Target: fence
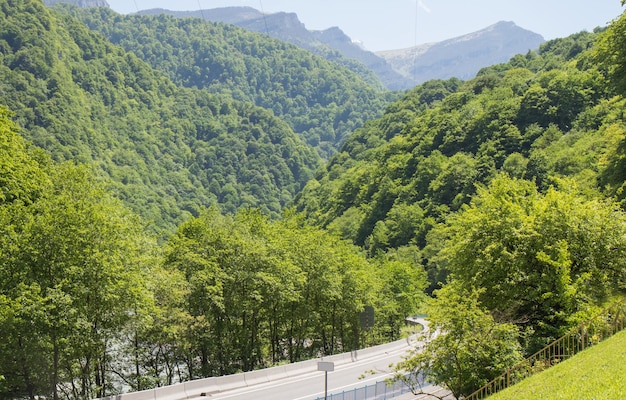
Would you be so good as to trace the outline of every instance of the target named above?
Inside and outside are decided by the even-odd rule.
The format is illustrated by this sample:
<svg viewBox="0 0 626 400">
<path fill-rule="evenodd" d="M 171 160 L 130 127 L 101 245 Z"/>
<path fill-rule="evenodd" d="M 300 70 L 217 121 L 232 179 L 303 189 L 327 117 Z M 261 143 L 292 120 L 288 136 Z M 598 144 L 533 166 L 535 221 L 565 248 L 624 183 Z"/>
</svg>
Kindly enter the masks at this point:
<svg viewBox="0 0 626 400">
<path fill-rule="evenodd" d="M 411 392 L 410 388 L 403 382 L 399 381 L 389 385 L 386 381 L 379 381 L 372 385 L 367 386 L 328 395 L 327 400 L 384 400 L 393 398 Z M 324 397 L 320 397 L 316 400 L 324 400 Z"/>
<path fill-rule="evenodd" d="M 623 299 L 612 306 L 606 309 L 599 315 L 571 331 L 567 334 L 515 366 L 509 369 L 503 374 L 467 397 L 466 400 L 480 400 L 507 388 L 530 376 L 549 368 L 587 348 L 596 344 L 624 329 L 626 322 L 626 299 Z"/>
</svg>

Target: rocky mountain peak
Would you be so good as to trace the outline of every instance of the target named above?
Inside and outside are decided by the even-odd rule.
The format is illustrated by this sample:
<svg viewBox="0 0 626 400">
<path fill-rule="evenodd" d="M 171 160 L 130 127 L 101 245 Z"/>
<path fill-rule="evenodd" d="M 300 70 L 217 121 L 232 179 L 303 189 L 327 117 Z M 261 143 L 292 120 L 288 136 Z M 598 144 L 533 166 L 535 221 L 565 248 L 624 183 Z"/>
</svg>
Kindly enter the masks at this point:
<svg viewBox="0 0 626 400">
<path fill-rule="evenodd" d="M 376 54 L 386 60 L 393 68 L 397 72 L 417 84 L 433 79 L 447 79 L 453 77 L 465 80 L 473 78 L 480 69 L 492 65 L 506 62 L 516 54 L 524 54 L 531 50 L 535 50 L 545 41 L 542 36 L 533 32 L 522 28 L 510 21 L 500 21 L 481 30 L 436 43 L 430 43 L 404 49 L 377 52 Z"/>
</svg>

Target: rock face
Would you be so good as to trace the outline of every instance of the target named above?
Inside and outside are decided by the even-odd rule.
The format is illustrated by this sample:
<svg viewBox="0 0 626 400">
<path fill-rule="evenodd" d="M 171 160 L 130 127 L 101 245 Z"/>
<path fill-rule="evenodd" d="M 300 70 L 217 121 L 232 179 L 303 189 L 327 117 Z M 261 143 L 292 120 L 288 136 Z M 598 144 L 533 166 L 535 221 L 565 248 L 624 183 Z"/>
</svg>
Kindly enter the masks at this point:
<svg viewBox="0 0 626 400">
<path fill-rule="evenodd" d="M 455 77 L 465 80 L 473 78 L 481 68 L 500 63 L 507 62 L 513 56 L 517 54 L 524 54 L 531 50 L 535 50 L 545 41 L 542 36 L 519 27 L 512 22 L 499 22 L 480 31 L 441 42 L 422 45 L 406 49 L 379 52 L 375 53 L 391 64 L 395 71 L 417 84 L 433 79 L 444 79 Z"/>
<path fill-rule="evenodd" d="M 65 3 L 72 4 L 76 6 L 84 8 L 97 7 L 104 7 L 108 8 L 110 7 L 106 0 L 44 0 L 44 4 L 47 6 L 52 6 L 58 3 Z"/>
</svg>

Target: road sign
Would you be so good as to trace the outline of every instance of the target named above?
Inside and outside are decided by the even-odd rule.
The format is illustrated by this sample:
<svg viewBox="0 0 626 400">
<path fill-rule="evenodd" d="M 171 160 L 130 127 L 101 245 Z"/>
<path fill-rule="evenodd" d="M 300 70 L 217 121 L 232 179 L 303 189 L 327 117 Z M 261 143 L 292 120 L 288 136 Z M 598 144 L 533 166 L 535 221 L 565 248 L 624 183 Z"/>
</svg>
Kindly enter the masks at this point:
<svg viewBox="0 0 626 400">
<path fill-rule="evenodd" d="M 318 371 L 321 371 L 330 372 L 334 371 L 334 362 L 318 362 Z"/>
<path fill-rule="evenodd" d="M 328 372 L 330 372 L 334 371 L 334 362 L 318 362 L 318 371 L 324 371 L 325 373 L 325 394 L 324 399 L 327 400 L 328 396 Z"/>
</svg>

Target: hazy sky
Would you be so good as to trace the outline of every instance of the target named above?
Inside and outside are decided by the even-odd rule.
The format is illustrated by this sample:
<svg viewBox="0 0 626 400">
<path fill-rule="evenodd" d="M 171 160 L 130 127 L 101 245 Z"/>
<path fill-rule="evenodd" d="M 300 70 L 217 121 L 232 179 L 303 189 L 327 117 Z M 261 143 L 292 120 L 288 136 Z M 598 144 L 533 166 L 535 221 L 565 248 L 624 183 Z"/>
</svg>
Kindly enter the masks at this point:
<svg viewBox="0 0 626 400">
<path fill-rule="evenodd" d="M 268 13 L 283 11 L 296 13 L 308 30 L 319 30 L 337 26 L 353 39 L 361 41 L 367 49 L 373 51 L 405 48 L 420 44 L 444 40 L 476 31 L 500 21 L 512 21 L 523 28 L 539 33 L 547 40 L 559 37 L 564 37 L 582 30 L 592 31 L 596 26 L 604 26 L 624 12 L 619 0 L 407 0 L 173 0 L 107 0 L 113 10 L 125 14 L 152 8 L 192 11 L 229 6 L 249 6 Z"/>
</svg>

